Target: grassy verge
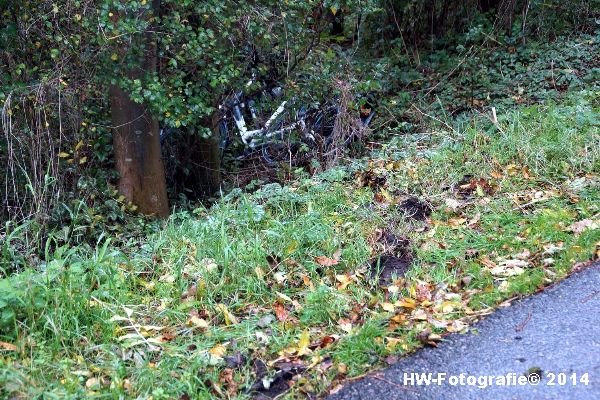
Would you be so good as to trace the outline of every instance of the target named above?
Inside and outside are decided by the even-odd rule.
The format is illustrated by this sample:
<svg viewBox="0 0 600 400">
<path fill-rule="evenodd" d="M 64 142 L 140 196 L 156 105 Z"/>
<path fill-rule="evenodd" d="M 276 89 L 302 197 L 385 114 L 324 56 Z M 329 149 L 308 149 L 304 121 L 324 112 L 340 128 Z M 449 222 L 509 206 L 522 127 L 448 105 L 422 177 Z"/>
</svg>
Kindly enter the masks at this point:
<svg viewBox="0 0 600 400">
<path fill-rule="evenodd" d="M 532 106 L 501 116 L 497 125 L 480 121 L 456 130 L 436 128 L 427 138 L 408 136 L 390 143 L 367 160 L 311 178 L 300 177 L 291 186 L 267 185 L 252 193 L 232 192 L 213 208 L 178 213 L 148 240 L 127 242 L 124 238 L 102 238 L 95 250 L 47 245 L 46 264 L 0 281 L 0 396 L 15 398 L 174 398 L 249 397 L 254 394 L 298 396 L 336 391 L 345 378 L 358 376 L 422 345 L 436 345 L 447 333 L 467 331 L 468 325 L 508 299 L 534 292 L 567 274 L 575 263 L 597 257 L 600 243 L 600 112 L 596 93 L 583 92 L 558 106 Z M 374 261 L 382 253 L 400 263 L 412 256 L 412 265 L 406 274 L 400 267 L 383 280 L 384 261 Z M 410 217 L 412 196 L 432 209 L 427 219 Z"/>
</svg>

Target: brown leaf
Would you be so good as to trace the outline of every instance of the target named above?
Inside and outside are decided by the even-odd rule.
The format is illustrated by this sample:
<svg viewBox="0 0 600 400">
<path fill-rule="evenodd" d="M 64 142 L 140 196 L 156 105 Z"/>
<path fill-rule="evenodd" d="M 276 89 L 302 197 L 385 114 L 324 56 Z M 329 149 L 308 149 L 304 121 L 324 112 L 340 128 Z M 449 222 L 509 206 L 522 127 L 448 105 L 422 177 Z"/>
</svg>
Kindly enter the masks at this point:
<svg viewBox="0 0 600 400">
<path fill-rule="evenodd" d="M 432 297 L 432 294 L 429 285 L 419 283 L 419 284 L 416 285 L 416 292 L 417 300 L 421 302 L 426 301 L 426 300 L 431 301 Z"/>
<path fill-rule="evenodd" d="M 427 342 L 431 333 L 432 332 L 428 329 L 425 329 L 417 334 L 417 339 L 422 342 L 425 343 Z"/>
<path fill-rule="evenodd" d="M 17 346 L 13 344 L 1 341 L 0 342 L 0 349 L 1 349 L 9 351 L 17 351 Z"/>
<path fill-rule="evenodd" d="M 324 256 L 319 256 L 315 258 L 315 262 L 320 265 L 323 266 L 328 267 L 337 265 L 339 263 L 339 259 L 331 258 Z"/>
<path fill-rule="evenodd" d="M 273 308 L 275 312 L 276 316 L 279 321 L 284 322 L 288 319 L 288 312 L 285 307 L 284 305 L 277 301 L 273 307 Z"/>
<path fill-rule="evenodd" d="M 234 395 L 237 393 L 237 389 L 238 385 L 233 378 L 233 369 L 229 368 L 225 368 L 219 375 L 219 381 L 227 390 L 230 395 Z"/>
<path fill-rule="evenodd" d="M 324 348 L 336 341 L 336 338 L 332 336 L 325 336 L 325 337 L 321 339 L 321 341 L 319 345 L 320 348 Z"/>
<path fill-rule="evenodd" d="M 496 267 L 496 263 L 495 263 L 488 258 L 490 257 L 485 256 L 480 259 L 481 264 L 491 269 Z"/>
<path fill-rule="evenodd" d="M 397 355 L 391 355 L 385 358 L 385 361 L 388 365 L 392 365 L 398 362 L 399 358 Z"/>
</svg>

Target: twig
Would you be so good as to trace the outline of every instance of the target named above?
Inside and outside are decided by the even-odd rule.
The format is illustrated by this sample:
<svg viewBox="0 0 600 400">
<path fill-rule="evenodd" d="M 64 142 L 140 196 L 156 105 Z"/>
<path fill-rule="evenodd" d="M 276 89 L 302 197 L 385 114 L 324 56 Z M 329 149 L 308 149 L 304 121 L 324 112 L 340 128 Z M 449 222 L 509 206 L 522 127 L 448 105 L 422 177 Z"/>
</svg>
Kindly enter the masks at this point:
<svg viewBox="0 0 600 400">
<path fill-rule="evenodd" d="M 600 294 L 600 291 L 596 290 L 592 290 L 594 291 L 589 295 L 580 300 L 581 303 L 584 304 L 586 303 L 594 297 Z"/>
<path fill-rule="evenodd" d="M 515 331 L 517 332 L 521 332 L 526 326 L 529 322 L 531 320 L 532 314 L 533 313 L 529 312 L 527 318 L 520 324 L 515 327 Z"/>
</svg>

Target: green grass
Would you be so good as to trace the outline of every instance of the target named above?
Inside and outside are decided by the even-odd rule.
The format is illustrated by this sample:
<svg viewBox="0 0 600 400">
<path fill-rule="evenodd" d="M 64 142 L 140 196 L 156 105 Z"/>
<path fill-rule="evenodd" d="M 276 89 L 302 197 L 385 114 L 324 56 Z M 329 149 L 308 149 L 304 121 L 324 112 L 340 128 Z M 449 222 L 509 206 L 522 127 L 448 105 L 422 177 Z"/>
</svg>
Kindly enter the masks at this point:
<svg viewBox="0 0 600 400">
<path fill-rule="evenodd" d="M 263 360 L 272 379 L 283 361 L 297 363 L 307 368 L 293 380 L 288 397 L 301 396 L 301 392 L 324 393 L 346 377 L 357 376 L 383 364 L 387 355 L 410 352 L 420 345 L 424 331 L 440 335 L 459 330 L 508 298 L 529 294 L 567 274 L 575 263 L 593 258 L 600 241 L 599 229 L 587 229 L 577 234 L 568 228 L 585 219 L 598 221 L 600 210 L 600 146 L 598 93 L 582 92 L 560 105 L 526 107 L 501 116 L 498 126 L 479 120 L 458 131 L 435 131 L 425 155 L 410 136 L 391 142 L 367 163 L 332 170 L 313 178 L 301 178 L 286 186 L 268 184 L 252 194 L 234 191 L 212 208 L 177 213 L 148 238 L 129 242 L 121 238 L 101 237 L 95 250 L 47 243 L 43 265 L 0 280 L 0 341 L 16 345 L 18 350 L 0 350 L 0 396 L 16 398 L 175 398 L 248 397 L 248 389 L 257 379 L 252 361 Z M 415 262 L 406 279 L 395 281 L 392 288 L 379 287 L 367 277 L 367 262 L 378 253 L 377 232 L 382 230 L 409 237 L 415 252 Z M 434 209 L 428 223 L 405 220 L 399 205 L 407 193 L 428 201 Z M 521 273 L 511 276 L 492 273 L 489 262 L 501 267 L 508 259 L 527 262 Z M 457 193 L 466 174 L 494 187 L 488 194 L 483 186 L 466 193 Z M 359 183 L 366 173 L 385 178 L 385 187 L 373 190 Z M 228 358 L 240 353 L 243 363 L 227 367 Z M 0 248 L 10 255 L 10 242 L 5 238 Z M 326 267 L 319 257 L 339 260 Z M 231 367 L 233 380 L 224 378 Z"/>
</svg>

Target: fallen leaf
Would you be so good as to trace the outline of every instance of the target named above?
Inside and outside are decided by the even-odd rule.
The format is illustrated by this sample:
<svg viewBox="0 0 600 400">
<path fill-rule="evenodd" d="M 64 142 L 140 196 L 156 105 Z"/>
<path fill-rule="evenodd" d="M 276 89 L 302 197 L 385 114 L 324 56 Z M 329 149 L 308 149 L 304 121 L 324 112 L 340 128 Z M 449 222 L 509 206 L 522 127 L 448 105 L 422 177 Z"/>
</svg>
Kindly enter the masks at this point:
<svg viewBox="0 0 600 400">
<path fill-rule="evenodd" d="M 198 317 L 198 316 L 192 315 L 188 321 L 188 325 L 199 329 L 204 330 L 208 329 L 209 325 L 208 324 L 204 319 Z"/>
<path fill-rule="evenodd" d="M 391 285 L 387 287 L 388 292 L 393 295 L 397 295 L 399 293 L 400 289 L 398 286 L 394 285 Z"/>
<path fill-rule="evenodd" d="M 17 346 L 13 344 L 1 341 L 0 342 L 0 348 L 4 350 L 11 351 L 17 351 Z"/>
<path fill-rule="evenodd" d="M 431 289 L 430 289 L 429 285 L 421 283 L 416 284 L 416 296 L 417 300 L 421 302 L 426 301 L 431 301 L 432 297 Z"/>
<path fill-rule="evenodd" d="M 92 378 L 87 379 L 85 385 L 88 390 L 92 390 L 99 389 L 101 383 L 99 379 L 95 377 L 90 377 Z"/>
<path fill-rule="evenodd" d="M 507 174 L 510 176 L 513 176 L 517 174 L 519 169 L 518 168 L 515 164 L 509 164 L 505 169 Z"/>
<path fill-rule="evenodd" d="M 486 256 L 485 256 L 481 258 L 480 261 L 483 265 L 491 269 L 496 267 L 496 263 L 495 263 Z"/>
<path fill-rule="evenodd" d="M 225 346 L 221 344 L 218 344 L 209 350 L 209 352 L 213 357 L 223 358 L 226 353 L 226 348 Z"/>
<path fill-rule="evenodd" d="M 414 300 L 412 299 L 405 299 L 407 298 L 400 300 L 395 303 L 395 306 L 400 307 L 402 307 L 410 309 L 414 309 L 416 308 L 416 304 Z"/>
<path fill-rule="evenodd" d="M 595 221 L 590 219 L 586 219 L 579 221 L 572 224 L 567 228 L 568 231 L 572 232 L 577 236 L 589 229 L 589 230 L 600 229 L 600 220 Z"/>
<path fill-rule="evenodd" d="M 447 326 L 446 330 L 453 333 L 456 332 L 462 332 L 469 327 L 468 326 L 467 324 L 459 320 L 453 320 L 451 324 Z"/>
<path fill-rule="evenodd" d="M 337 275 L 336 276 L 336 280 L 341 283 L 337 286 L 338 291 L 339 290 L 345 290 L 353 281 L 352 277 L 350 275 L 346 274 L 339 274 Z"/>
<path fill-rule="evenodd" d="M 283 284 L 287 278 L 285 274 L 282 272 L 277 272 L 273 274 L 273 276 L 278 284 Z"/>
<path fill-rule="evenodd" d="M 226 368 L 220 372 L 219 377 L 219 381 L 227 390 L 230 395 L 235 395 L 237 392 L 238 385 L 235 381 L 233 377 L 234 372 L 232 368 Z"/>
<path fill-rule="evenodd" d="M 350 320 L 346 319 L 341 319 L 337 321 L 337 322 L 340 329 L 347 333 L 350 333 L 352 330 L 352 323 Z"/>
<path fill-rule="evenodd" d="M 450 210 L 454 212 L 458 210 L 461 207 L 461 203 L 457 200 L 451 198 L 447 198 L 446 200 L 445 198 L 445 204 Z"/>
<path fill-rule="evenodd" d="M 426 311 L 422 309 L 418 309 L 416 310 L 415 310 L 412 316 L 412 319 L 419 320 L 427 320 L 428 318 Z"/>
<path fill-rule="evenodd" d="M 475 226 L 479 222 L 481 218 L 481 214 L 479 213 L 478 213 L 470 220 L 469 221 L 467 225 L 468 227 L 472 227 Z"/>
<path fill-rule="evenodd" d="M 448 225 L 454 227 L 458 227 L 466 223 L 468 219 L 464 218 L 460 218 L 456 217 L 458 218 L 450 218 L 448 221 Z"/>
<path fill-rule="evenodd" d="M 262 331 L 258 331 L 254 333 L 259 343 L 267 345 L 270 341 L 269 337 L 263 332 Z"/>
<path fill-rule="evenodd" d="M 499 263 L 500 264 L 489 269 L 492 275 L 506 277 L 514 276 L 522 274 L 524 272 L 524 268 L 528 266 L 528 262 L 524 260 L 516 259 L 512 259 L 510 260 L 504 260 Z"/>
<path fill-rule="evenodd" d="M 217 304 L 216 307 L 223 315 L 225 320 L 225 324 L 228 325 L 237 324 L 238 322 L 237 318 L 230 312 L 225 304 Z"/>
<path fill-rule="evenodd" d="M 404 342 L 403 341 L 403 340 L 399 338 L 387 337 L 385 338 L 386 342 L 386 350 L 390 352 L 391 352 L 395 351 L 398 345 Z"/>
<path fill-rule="evenodd" d="M 334 336 L 328 335 L 321 339 L 319 346 L 321 348 L 327 347 L 327 346 L 336 341 L 336 339 Z"/>
<path fill-rule="evenodd" d="M 315 258 L 315 262 L 320 265 L 322 266 L 329 267 L 337 265 L 339 263 L 339 259 L 331 258 L 324 256 L 319 256 Z"/>
<path fill-rule="evenodd" d="M 283 304 L 279 302 L 276 302 L 273 307 L 275 313 L 278 320 L 282 322 L 286 321 L 288 317 L 288 312 Z"/>
<path fill-rule="evenodd" d="M 218 265 L 214 259 L 210 258 L 205 258 L 200 261 L 200 267 L 208 272 L 210 272 L 215 271 L 218 267 Z"/>
<path fill-rule="evenodd" d="M 312 352 L 309 348 L 310 342 L 310 336 L 308 330 L 306 330 L 301 334 L 297 347 L 297 355 L 300 356 L 308 354 Z"/>
<path fill-rule="evenodd" d="M 333 395 L 337 393 L 343 389 L 343 385 L 339 384 L 338 384 L 333 388 L 329 391 L 330 396 L 331 395 Z"/>
</svg>

